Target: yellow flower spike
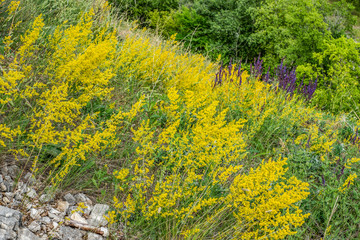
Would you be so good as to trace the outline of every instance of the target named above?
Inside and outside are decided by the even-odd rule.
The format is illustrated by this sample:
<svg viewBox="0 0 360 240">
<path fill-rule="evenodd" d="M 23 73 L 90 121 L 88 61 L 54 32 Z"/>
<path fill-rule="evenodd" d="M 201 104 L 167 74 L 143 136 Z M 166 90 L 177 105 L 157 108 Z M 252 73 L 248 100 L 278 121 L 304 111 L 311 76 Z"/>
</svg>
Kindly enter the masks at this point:
<svg viewBox="0 0 360 240">
<path fill-rule="evenodd" d="M 19 4 L 20 6 L 20 1 L 11 1 L 7 9 L 7 11 L 9 15 L 13 15 L 16 11 L 20 9 Z"/>
<path fill-rule="evenodd" d="M 339 192 L 343 193 L 347 191 L 354 182 L 355 179 L 357 179 L 357 174 L 355 173 L 351 174 L 350 174 L 344 182 L 344 184 L 340 187 L 338 188 Z"/>
</svg>

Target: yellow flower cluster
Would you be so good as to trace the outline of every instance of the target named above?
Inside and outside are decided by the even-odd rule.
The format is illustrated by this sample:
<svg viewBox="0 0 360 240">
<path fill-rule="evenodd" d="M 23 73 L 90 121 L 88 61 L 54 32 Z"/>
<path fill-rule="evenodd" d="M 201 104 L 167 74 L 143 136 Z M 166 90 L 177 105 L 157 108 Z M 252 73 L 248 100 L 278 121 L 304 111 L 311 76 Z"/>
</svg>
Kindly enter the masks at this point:
<svg viewBox="0 0 360 240">
<path fill-rule="evenodd" d="M 329 124 L 324 124 L 323 128 L 322 126 L 321 128 L 320 124 L 315 123 L 308 125 L 310 126 L 304 126 L 308 129 L 308 133 L 300 135 L 295 139 L 295 143 L 297 144 L 301 144 L 305 148 L 309 148 L 311 152 L 312 151 L 321 154 L 323 154 L 331 152 L 334 145 L 337 140 L 337 138 L 338 132 L 334 126 L 336 122 L 336 121 L 333 122 Z M 319 133 L 322 132 L 321 134 Z"/>
<path fill-rule="evenodd" d="M 235 234 L 242 239 L 282 239 L 297 232 L 291 230 L 291 226 L 300 226 L 304 223 L 304 219 L 310 214 L 302 214 L 302 212 L 295 204 L 308 196 L 308 184 L 300 181 L 293 177 L 289 179 L 284 179 L 286 159 L 279 158 L 277 162 L 270 160 L 259 167 L 255 170 L 251 169 L 249 175 L 241 175 L 236 177 L 230 189 L 230 193 L 227 200 L 231 207 L 235 208 L 235 214 L 237 221 L 235 228 Z M 243 225 L 247 225 L 245 230 Z"/>
<path fill-rule="evenodd" d="M 8 127 L 4 124 L 0 124 L 0 141 L 0 146 L 5 147 L 6 147 L 5 141 L 4 140 L 6 139 L 7 139 L 11 141 L 15 140 L 13 138 L 18 135 L 21 134 L 20 126 L 17 127 L 19 128 L 13 129 L 12 129 Z M 1 138 L 5 139 L 3 140 Z"/>
<path fill-rule="evenodd" d="M 351 185 L 353 184 L 355 179 L 357 179 L 357 174 L 355 173 L 351 174 L 347 177 L 347 178 L 342 186 L 341 187 L 340 186 L 338 190 L 343 193 L 348 190 Z"/>
<path fill-rule="evenodd" d="M 7 11 L 9 15 L 13 15 L 15 12 L 16 11 L 19 9 L 20 1 L 11 1 L 7 9 Z M 1 1 L 3 2 L 5 0 Z"/>
<path fill-rule="evenodd" d="M 194 55 L 190 57 L 186 54 L 180 53 L 176 45 L 159 43 L 158 45 L 150 42 L 150 38 L 145 38 L 136 35 L 132 36 L 127 36 L 122 44 L 122 48 L 117 60 L 117 66 L 122 74 L 127 78 L 137 78 L 147 82 L 164 85 L 168 87 L 175 87 L 178 89 L 191 89 L 195 84 L 204 83 L 203 87 L 209 90 L 208 84 L 213 75 L 214 64 L 208 64 L 202 55 Z"/>
</svg>

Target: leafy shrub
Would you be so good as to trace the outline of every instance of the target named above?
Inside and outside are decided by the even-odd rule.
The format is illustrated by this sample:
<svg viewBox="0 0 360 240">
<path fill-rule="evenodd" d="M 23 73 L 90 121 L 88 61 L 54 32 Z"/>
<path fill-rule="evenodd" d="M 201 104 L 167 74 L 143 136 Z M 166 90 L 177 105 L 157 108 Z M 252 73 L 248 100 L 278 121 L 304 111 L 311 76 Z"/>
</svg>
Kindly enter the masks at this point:
<svg viewBox="0 0 360 240">
<path fill-rule="evenodd" d="M 359 110 L 360 92 L 359 79 L 360 49 L 360 45 L 352 39 L 341 37 L 342 38 L 328 40 L 324 41 L 324 45 L 321 51 L 313 55 L 315 64 L 311 65 L 299 66 L 299 75 L 305 75 L 314 77 L 319 75 L 319 86 L 314 99 L 313 100 L 313 104 L 317 105 L 323 109 L 336 113 L 341 112 L 350 112 L 355 113 Z"/>
<path fill-rule="evenodd" d="M 125 13 L 129 18 L 130 19 L 135 20 L 139 20 L 142 22 L 146 22 L 148 19 L 151 12 L 156 10 L 159 11 L 171 11 L 169 10 L 174 9 L 179 5 L 178 0 L 111 0 L 110 3 L 114 4 L 120 12 Z"/>
</svg>

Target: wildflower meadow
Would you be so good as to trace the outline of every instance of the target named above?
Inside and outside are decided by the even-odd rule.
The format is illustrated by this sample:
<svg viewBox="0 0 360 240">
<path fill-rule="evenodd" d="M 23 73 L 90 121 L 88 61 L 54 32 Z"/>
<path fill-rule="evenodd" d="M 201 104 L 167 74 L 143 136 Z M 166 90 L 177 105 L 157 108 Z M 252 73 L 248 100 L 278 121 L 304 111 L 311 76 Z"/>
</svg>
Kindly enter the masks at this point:
<svg viewBox="0 0 360 240">
<path fill-rule="evenodd" d="M 358 175 L 360 158 L 360 120 L 354 114 L 325 112 L 312 103 L 316 96 L 320 79 L 303 80 L 296 67 L 279 62 L 274 72 L 266 67 L 261 57 L 246 61 L 231 61 L 227 64 L 187 51 L 174 35 L 166 39 L 119 17 L 107 1 L 44 1 L 28 0 L 20 1 L 0 0 L 0 148 L 2 155 L 15 157 L 22 168 L 31 170 L 41 184 L 37 187 L 43 192 L 56 195 L 65 189 L 81 190 L 112 206 L 106 216 L 112 227 L 109 239 L 118 239 L 116 234 L 120 231 L 125 239 L 355 239 L 359 237 L 360 213 L 358 205 L 360 198 Z"/>
</svg>

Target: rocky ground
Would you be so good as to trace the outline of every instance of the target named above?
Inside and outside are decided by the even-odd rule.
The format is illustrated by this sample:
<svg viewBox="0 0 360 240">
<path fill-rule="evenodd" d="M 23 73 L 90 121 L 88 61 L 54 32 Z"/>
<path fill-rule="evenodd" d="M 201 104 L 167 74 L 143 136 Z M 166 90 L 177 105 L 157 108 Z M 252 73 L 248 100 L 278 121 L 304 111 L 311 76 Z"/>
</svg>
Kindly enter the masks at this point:
<svg viewBox="0 0 360 240">
<path fill-rule="evenodd" d="M 19 175 L 19 168 L 15 165 L 11 166 L 1 166 L 0 173 L 0 240 L 40 240 L 44 239 L 71 240 L 85 239 L 90 240 L 99 240 L 106 239 L 109 234 L 107 226 L 108 223 L 105 217 L 106 213 L 109 209 L 109 206 L 104 204 L 94 204 L 89 197 L 82 193 L 72 194 L 68 193 L 59 199 L 55 199 L 49 195 L 45 194 L 39 195 L 35 187 L 36 183 L 29 172 L 16 184 L 14 178 Z"/>
</svg>

